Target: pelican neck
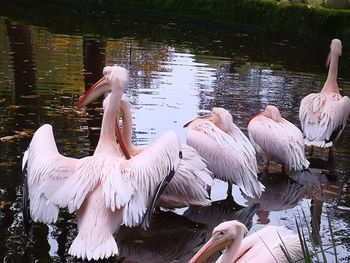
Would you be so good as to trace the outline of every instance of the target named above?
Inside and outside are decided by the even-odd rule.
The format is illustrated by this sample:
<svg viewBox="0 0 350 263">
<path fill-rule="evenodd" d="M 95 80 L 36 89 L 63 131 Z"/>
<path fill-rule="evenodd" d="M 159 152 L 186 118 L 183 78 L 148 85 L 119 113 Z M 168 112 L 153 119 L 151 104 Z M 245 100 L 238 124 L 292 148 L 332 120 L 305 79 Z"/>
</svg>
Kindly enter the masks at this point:
<svg viewBox="0 0 350 263">
<path fill-rule="evenodd" d="M 332 52 L 331 53 L 330 61 L 330 65 L 326 81 L 323 87 L 322 91 L 325 92 L 334 92 L 339 93 L 339 90 L 337 82 L 338 67 L 339 55 L 335 54 Z"/>
<path fill-rule="evenodd" d="M 116 146 L 115 123 L 116 119 L 118 115 L 118 111 L 120 104 L 120 100 L 122 93 L 119 88 L 117 88 L 112 90 L 110 97 L 109 103 L 108 103 L 103 116 L 100 135 L 99 141 L 95 152 L 108 148 L 114 145 Z"/>
</svg>

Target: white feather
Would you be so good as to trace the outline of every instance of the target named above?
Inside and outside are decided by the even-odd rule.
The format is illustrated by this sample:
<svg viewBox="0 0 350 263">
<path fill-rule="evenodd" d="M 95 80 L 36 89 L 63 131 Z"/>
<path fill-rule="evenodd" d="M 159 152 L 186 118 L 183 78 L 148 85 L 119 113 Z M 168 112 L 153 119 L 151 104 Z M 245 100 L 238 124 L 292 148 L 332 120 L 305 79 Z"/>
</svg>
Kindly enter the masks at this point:
<svg viewBox="0 0 350 263">
<path fill-rule="evenodd" d="M 313 145 L 319 147 L 331 147 L 336 140 L 337 140 L 344 129 L 350 112 L 350 99 L 346 96 L 342 97 L 339 93 L 333 92 L 321 92 L 319 93 L 313 93 L 306 96 L 301 102 L 299 112 L 299 118 L 304 136 L 305 144 L 310 146 Z M 333 140 L 329 140 L 333 132 L 339 128 L 339 132 Z"/>
<path fill-rule="evenodd" d="M 228 134 L 217 127 L 210 121 L 201 121 L 193 127 L 189 127 L 186 132 L 186 140 L 189 145 L 196 149 L 203 158 L 208 161 L 208 167 L 214 174 L 216 178 L 233 183 L 237 184 L 246 195 L 253 197 L 259 197 L 264 189 L 264 186 L 257 180 L 257 163 L 255 155 L 255 151 L 244 134 L 240 132 Z"/>
<path fill-rule="evenodd" d="M 269 160 L 273 160 L 287 166 L 289 170 L 293 170 L 297 171 L 305 169 L 309 166 L 309 162 L 305 157 L 303 137 L 301 131 L 294 125 L 288 121 L 282 118 L 282 121 L 277 122 L 263 115 L 259 115 L 251 120 L 248 126 L 248 135 L 253 145 L 260 154 L 264 154 L 268 156 Z"/>
<path fill-rule="evenodd" d="M 130 182 L 134 190 L 134 193 L 125 208 L 123 215 L 123 221 L 126 226 L 135 226 L 141 223 L 141 221 L 146 211 L 149 202 L 157 187 L 163 178 L 169 174 L 171 170 L 177 170 L 180 163 L 180 159 L 179 154 L 181 147 L 178 137 L 174 132 L 170 131 L 159 138 L 158 140 L 147 147 L 137 155 L 133 157 L 127 162 L 130 175 Z"/>
</svg>

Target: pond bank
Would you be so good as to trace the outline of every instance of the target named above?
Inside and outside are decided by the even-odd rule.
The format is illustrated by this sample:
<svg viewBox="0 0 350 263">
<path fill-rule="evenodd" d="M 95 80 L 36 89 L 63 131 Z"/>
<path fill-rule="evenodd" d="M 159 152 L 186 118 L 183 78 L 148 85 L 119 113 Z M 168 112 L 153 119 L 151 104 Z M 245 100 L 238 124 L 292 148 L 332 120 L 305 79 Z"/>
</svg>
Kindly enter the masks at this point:
<svg viewBox="0 0 350 263">
<path fill-rule="evenodd" d="M 205 23 L 209 21 L 226 26 L 240 26 L 245 30 L 259 32 L 266 34 L 275 34 L 292 39 L 324 39 L 339 38 L 346 42 L 350 39 L 350 10 L 340 9 L 330 9 L 319 6 L 315 6 L 303 4 L 295 4 L 283 3 L 273 0 L 159 0 L 88 0 L 84 1 L 62 0 L 59 1 L 49 0 L 44 1 L 40 0 L 35 2 L 35 6 L 31 1 L 21 0 L 14 0 L 3 3 L 2 14 L 19 12 L 17 7 L 21 7 L 21 17 L 25 14 L 32 19 L 38 20 L 43 19 L 57 20 L 57 23 L 64 23 L 64 15 L 57 16 L 57 12 L 63 14 L 68 10 L 72 8 L 76 10 L 93 9 L 107 9 L 111 12 L 115 11 L 119 12 L 123 11 L 140 13 L 140 15 L 147 15 L 144 11 L 162 16 L 189 19 L 189 23 Z"/>
<path fill-rule="evenodd" d="M 280 2 L 273 0 L 171 0 L 100 0 L 99 3 L 117 8 L 123 6 L 144 10 L 163 12 L 167 14 L 213 21 L 227 25 L 239 25 L 266 33 L 273 33 L 292 38 L 333 38 L 350 39 L 350 10 L 340 9 L 331 9 L 320 6 L 301 4 L 280 3 Z M 89 0 L 92 3 L 96 1 Z"/>
</svg>

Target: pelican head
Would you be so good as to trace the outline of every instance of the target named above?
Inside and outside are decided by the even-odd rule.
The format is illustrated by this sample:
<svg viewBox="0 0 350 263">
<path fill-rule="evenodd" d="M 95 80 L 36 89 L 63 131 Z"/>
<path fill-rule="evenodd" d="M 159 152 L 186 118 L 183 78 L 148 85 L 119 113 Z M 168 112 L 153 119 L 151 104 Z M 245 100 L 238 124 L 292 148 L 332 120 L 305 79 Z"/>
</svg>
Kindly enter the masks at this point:
<svg viewBox="0 0 350 263">
<path fill-rule="evenodd" d="M 331 42 L 330 48 L 330 52 L 327 58 L 326 65 L 327 66 L 329 66 L 330 61 L 332 56 L 334 56 L 338 57 L 342 55 L 342 44 L 340 40 L 338 39 L 333 39 Z"/>
<path fill-rule="evenodd" d="M 342 44 L 340 40 L 338 39 L 333 39 L 330 46 L 331 52 L 339 56 L 342 54 Z"/>
<path fill-rule="evenodd" d="M 211 112 L 212 113 L 208 114 L 195 118 L 197 119 L 192 120 L 184 125 L 183 128 L 187 127 L 193 122 L 198 119 L 205 119 L 209 120 L 219 128 L 225 132 L 230 132 L 233 121 L 232 115 L 225 109 L 220 107 L 214 107 Z"/>
<path fill-rule="evenodd" d="M 79 109 L 89 104 L 93 101 L 107 92 L 111 92 L 114 89 L 118 89 L 122 94 L 124 89 L 128 84 L 129 80 L 128 72 L 125 68 L 114 65 L 115 66 L 108 66 L 104 67 L 103 72 L 103 77 L 99 80 L 87 91 L 80 97 L 76 107 Z"/>
<path fill-rule="evenodd" d="M 204 262 L 213 254 L 217 251 L 225 248 L 227 249 L 234 244 L 239 245 L 244 237 L 248 231 L 245 225 L 236 220 L 231 221 L 227 221 L 220 224 L 216 227 L 214 229 L 211 237 L 208 241 L 192 258 L 188 263 L 199 263 Z"/>
<path fill-rule="evenodd" d="M 129 80 L 128 71 L 124 68 L 115 65 L 113 66 L 108 66 L 104 67 L 103 72 L 103 77 L 99 80 L 88 90 L 80 97 L 76 107 L 79 109 L 87 105 L 99 97 L 108 92 L 111 93 L 105 102 L 104 106 L 109 109 L 113 110 L 113 106 L 117 107 L 120 102 L 124 89 L 128 84 Z M 102 126 L 101 130 L 103 131 L 104 123 L 108 123 L 107 119 L 116 118 L 115 127 L 115 131 L 117 139 L 120 145 L 122 151 L 126 158 L 130 160 L 130 154 L 127 149 L 125 142 L 120 130 L 117 111 L 114 111 L 115 115 L 106 114 L 106 110 L 102 122 Z M 111 99 L 113 93 L 116 99 L 115 104 L 109 103 Z M 108 117 L 104 117 L 108 115 Z"/>
<path fill-rule="evenodd" d="M 272 105 L 267 105 L 265 111 L 261 113 L 264 115 L 264 116 L 269 118 L 277 122 L 278 122 L 282 121 L 282 117 L 278 108 Z"/>
<path fill-rule="evenodd" d="M 214 124 L 222 130 L 226 132 L 228 132 L 232 129 L 231 128 L 233 121 L 232 115 L 225 109 L 220 107 L 213 107 L 211 115 L 212 115 L 211 119 Z"/>
</svg>

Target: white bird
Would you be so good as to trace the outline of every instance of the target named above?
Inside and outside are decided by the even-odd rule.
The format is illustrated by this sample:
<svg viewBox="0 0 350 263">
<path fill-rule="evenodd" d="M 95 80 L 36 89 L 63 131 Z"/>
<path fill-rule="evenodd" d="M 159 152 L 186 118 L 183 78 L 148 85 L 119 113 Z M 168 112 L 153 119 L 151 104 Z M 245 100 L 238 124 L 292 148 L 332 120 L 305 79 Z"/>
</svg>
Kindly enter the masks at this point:
<svg viewBox="0 0 350 263">
<path fill-rule="evenodd" d="M 156 149 L 150 149 L 129 160 L 125 159 L 124 155 L 128 156 L 120 130 L 116 132 L 115 121 L 117 117 L 123 90 L 128 84 L 128 72 L 123 68 L 114 66 L 104 68 L 104 76 L 81 97 L 78 103 L 78 108 L 84 106 L 97 96 L 101 95 L 105 92 L 111 91 L 111 103 L 106 108 L 103 118 L 99 142 L 93 155 L 80 159 L 76 159 L 63 156 L 58 151 L 54 138 L 51 125 L 46 124 L 40 127 L 35 133 L 24 157 L 24 168 L 28 185 L 28 193 L 30 200 L 30 214 L 35 222 L 51 223 L 57 220 L 59 208 L 67 207 L 72 214 L 75 210 L 78 224 L 78 233 L 69 250 L 69 254 L 83 259 L 96 260 L 110 257 L 118 254 L 118 248 L 113 235 L 118 229 L 124 217 L 128 217 L 127 223 L 139 224 L 146 212 L 150 214 L 151 210 L 147 208 L 154 192 L 167 175 L 172 173 L 178 167 L 180 160 L 179 154 L 181 149 L 179 141 L 176 135 L 170 132 L 164 136 L 172 138 Z M 129 213 L 125 215 L 124 209 L 127 205 Z M 120 144 L 123 154 L 116 142 L 116 138 Z"/>
<path fill-rule="evenodd" d="M 202 157 L 197 153 L 195 149 L 187 145 L 183 144 L 182 147 L 182 159 L 178 168 L 174 176 L 158 199 L 157 205 L 166 208 L 179 208 L 191 205 L 201 205 L 206 206 L 210 205 L 209 191 L 213 183 L 212 173 L 207 169 L 206 164 Z M 157 141 L 149 145 L 135 146 L 132 142 L 132 116 L 130 108 L 130 104 L 126 96 L 123 96 L 120 105 L 120 110 L 122 118 L 122 133 L 125 140 L 126 146 L 131 156 L 137 156 L 138 154 L 151 147 L 157 147 Z M 104 107 L 109 101 L 110 95 L 109 93 L 104 100 Z"/>
<path fill-rule="evenodd" d="M 202 157 L 208 161 L 208 168 L 214 173 L 214 177 L 220 179 L 229 183 L 228 195 L 231 195 L 231 184 L 234 183 L 240 188 L 243 193 L 254 198 L 261 195 L 265 188 L 258 180 L 257 176 L 258 170 L 256 157 L 256 153 L 248 138 L 242 132 L 233 122 L 232 115 L 226 109 L 213 107 L 211 115 L 199 117 L 184 125 L 187 129 L 186 134 L 186 138 L 187 144 L 195 148 Z"/>
<path fill-rule="evenodd" d="M 330 53 L 328 57 L 327 64 L 330 64 L 327 78 L 320 93 L 311 93 L 302 99 L 299 110 L 299 118 L 304 137 L 304 142 L 307 146 L 327 148 L 333 146 L 345 128 L 350 111 L 350 100 L 348 96 L 341 96 L 337 82 L 338 64 L 339 57 L 342 52 L 342 42 L 338 39 L 333 39 L 330 46 Z"/>
<path fill-rule="evenodd" d="M 209 240 L 193 257 L 188 263 L 199 263 L 204 262 L 212 254 L 221 249 L 225 249 L 223 253 L 215 263 L 236 263 L 234 262 L 254 263 L 258 262 L 265 263 L 272 263 L 276 262 L 281 263 L 286 263 L 290 262 L 280 247 L 285 247 L 293 263 L 303 258 L 303 252 L 300 244 L 299 237 L 290 230 L 282 226 L 267 226 L 244 238 L 244 237 L 248 231 L 245 225 L 235 220 L 223 222 L 213 229 L 212 237 Z"/>
<path fill-rule="evenodd" d="M 256 115 L 252 118 L 250 120 L 247 128 L 249 137 L 257 153 L 263 157 L 264 163 L 264 169 L 268 171 L 269 162 L 272 161 L 282 164 L 283 168 L 287 167 L 291 171 L 299 171 L 309 167 L 309 162 L 305 157 L 305 152 L 303 138 L 301 131 L 293 124 L 282 117 L 277 107 L 270 105 L 268 105 L 264 111 Z"/>
</svg>

